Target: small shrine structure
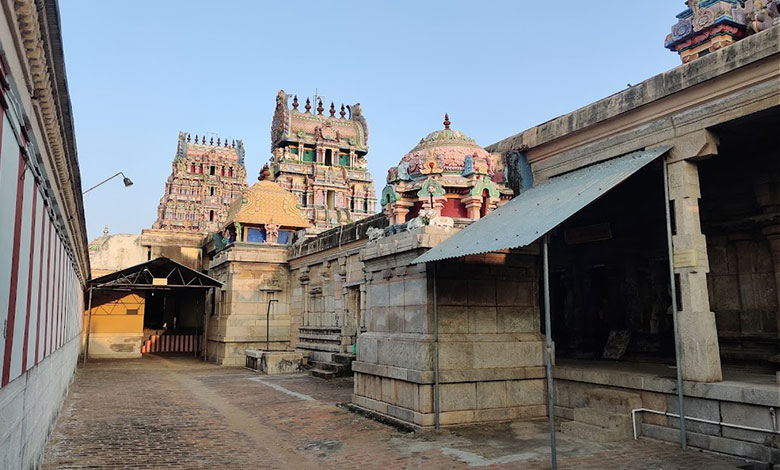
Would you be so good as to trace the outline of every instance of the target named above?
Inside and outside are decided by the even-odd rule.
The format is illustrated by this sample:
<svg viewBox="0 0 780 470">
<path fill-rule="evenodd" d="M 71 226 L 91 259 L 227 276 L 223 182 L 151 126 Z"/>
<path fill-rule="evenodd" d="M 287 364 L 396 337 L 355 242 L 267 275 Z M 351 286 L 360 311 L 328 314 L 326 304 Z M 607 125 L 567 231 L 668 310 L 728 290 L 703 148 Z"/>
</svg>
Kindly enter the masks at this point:
<svg viewBox="0 0 780 470">
<path fill-rule="evenodd" d="M 293 194 L 269 179 L 270 175 L 269 166 L 265 165 L 261 171 L 258 182 L 244 192 L 241 198 L 234 201 L 230 206 L 221 235 L 223 244 L 239 241 L 241 242 L 277 244 L 285 245 L 289 242 L 294 231 L 312 226 L 308 220 L 302 216 L 297 206 L 298 200 Z"/>
<path fill-rule="evenodd" d="M 408 153 L 402 158 L 398 165 L 388 170 L 387 185 L 382 192 L 381 205 L 391 224 L 401 224 L 418 216 L 423 211 L 434 210 L 437 215 L 457 219 L 477 220 L 511 198 L 513 191 L 506 186 L 502 160 L 483 149 L 476 142 L 459 131 L 451 129 L 449 117 L 445 114 L 444 129 L 433 132 L 424 138 Z"/>
</svg>

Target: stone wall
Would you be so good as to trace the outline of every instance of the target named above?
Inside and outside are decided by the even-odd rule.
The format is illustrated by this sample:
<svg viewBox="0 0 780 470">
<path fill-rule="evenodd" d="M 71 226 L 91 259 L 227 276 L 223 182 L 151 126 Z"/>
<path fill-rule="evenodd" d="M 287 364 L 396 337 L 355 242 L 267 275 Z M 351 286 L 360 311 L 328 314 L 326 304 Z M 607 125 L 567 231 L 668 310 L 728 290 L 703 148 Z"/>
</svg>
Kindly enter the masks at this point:
<svg viewBox="0 0 780 470">
<path fill-rule="evenodd" d="M 76 336 L 21 376 L 0 389 L 0 467 L 4 469 L 19 469 L 38 468 L 48 436 L 54 424 L 71 382 L 80 350 L 80 338 Z"/>
<path fill-rule="evenodd" d="M 240 243 L 235 243 L 215 255 L 210 266 L 209 275 L 224 283 L 222 290 L 218 291 L 214 313 L 208 317 L 206 329 L 208 359 L 222 365 L 243 365 L 245 360 L 244 350 L 250 348 L 265 349 L 267 337 L 273 350 L 289 347 L 290 341 L 291 321 L 289 312 L 290 294 L 286 288 L 289 276 L 286 264 L 286 247 Z M 270 306 L 270 337 L 266 333 L 266 316 L 269 303 L 273 299 L 278 300 Z"/>
<path fill-rule="evenodd" d="M 554 368 L 556 416 L 571 420 L 573 409 L 588 405 L 587 392 L 596 388 L 605 388 L 637 393 L 641 396 L 641 406 L 653 410 L 677 414 L 679 409 L 676 382 L 673 378 L 649 374 L 629 373 L 619 370 L 607 370 L 581 365 L 561 365 Z M 753 385 L 739 382 L 704 384 L 685 383 L 685 416 L 770 430 L 775 428 L 772 411 L 780 405 L 777 386 L 770 383 Z M 780 436 L 762 432 L 744 430 L 688 420 L 686 424 L 689 446 L 780 465 Z M 679 419 L 650 413 L 637 413 L 637 430 L 639 435 L 679 444 Z"/>
<path fill-rule="evenodd" d="M 545 416 L 543 340 L 539 332 L 539 313 L 537 287 L 537 257 L 532 250 L 522 254 L 474 256 L 464 261 L 443 262 L 438 268 L 440 397 L 440 424 L 451 425 Z M 364 251 L 367 286 L 367 332 L 358 337 L 353 404 L 360 408 L 396 419 L 414 427 L 430 427 L 434 425 L 434 360 L 436 348 L 434 342 L 433 265 L 411 264 L 415 258 L 451 235 L 455 230 L 426 226 L 369 242 Z"/>
</svg>

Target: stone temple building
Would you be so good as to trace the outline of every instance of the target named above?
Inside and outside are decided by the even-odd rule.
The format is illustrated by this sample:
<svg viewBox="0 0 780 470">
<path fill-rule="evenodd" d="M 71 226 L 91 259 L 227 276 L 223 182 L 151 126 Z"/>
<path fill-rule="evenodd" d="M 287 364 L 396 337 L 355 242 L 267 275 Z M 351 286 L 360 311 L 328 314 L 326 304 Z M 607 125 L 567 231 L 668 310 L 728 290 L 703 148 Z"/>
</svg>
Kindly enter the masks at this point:
<svg viewBox="0 0 780 470">
<path fill-rule="evenodd" d="M 780 214 L 780 174 L 774 137 L 780 111 L 780 26 L 758 27 L 776 18 L 773 4 L 753 1 L 750 26 L 727 47 L 711 44 L 676 67 L 601 100 L 482 148 L 449 125 L 427 136 L 390 170 L 379 215 L 357 202 L 372 192 L 364 167 L 367 129 L 357 106 L 349 119 L 332 105 L 329 118 L 317 102 L 318 115 L 280 91 L 272 130 L 273 157 L 262 181 L 243 194 L 249 208 L 266 191 L 289 202 L 265 211 L 241 211 L 243 199 L 220 228 L 229 230 L 201 239 L 198 267 L 219 283 L 201 315 L 205 359 L 219 364 L 241 366 L 260 347 L 307 359 L 312 373 L 321 377 L 355 374 L 351 408 L 415 429 L 557 416 L 562 432 L 604 442 L 641 436 L 680 442 L 680 401 L 685 405 L 687 445 L 780 465 L 776 411 L 780 405 Z M 675 52 L 693 51 L 722 32 L 705 9 L 739 2 L 704 0 L 689 5 L 698 32 Z M 292 208 L 295 199 L 301 216 L 286 223 L 270 217 Z"/>
<path fill-rule="evenodd" d="M 277 96 L 271 131 L 272 157 L 269 163 L 272 176 L 276 182 L 296 195 L 305 217 L 309 219 L 314 227 L 322 229 L 350 223 L 375 213 L 375 192 L 372 178 L 367 168 L 366 155 L 368 151 L 368 126 L 359 103 L 352 106 L 341 105 L 338 118 L 334 103 L 330 104 L 329 115 L 323 115 L 324 108 L 321 99 L 317 104 L 316 113 L 310 109 L 312 105 L 308 97 L 303 112 L 298 109 L 300 105 L 297 96 L 293 97 L 292 109 L 288 103 L 290 96 L 280 89 Z"/>
<path fill-rule="evenodd" d="M 158 216 L 152 228 L 158 230 L 203 233 L 219 231 L 225 220 L 228 208 L 233 201 L 239 198 L 246 185 L 246 172 L 244 164 L 245 152 L 242 140 L 230 142 L 217 138 L 216 144 L 212 136 L 208 141 L 205 135 L 199 140 L 197 134 L 193 142 L 190 134 L 179 132 L 177 150 L 172 165 L 172 172 L 165 183 L 165 189 L 158 208 Z"/>
</svg>

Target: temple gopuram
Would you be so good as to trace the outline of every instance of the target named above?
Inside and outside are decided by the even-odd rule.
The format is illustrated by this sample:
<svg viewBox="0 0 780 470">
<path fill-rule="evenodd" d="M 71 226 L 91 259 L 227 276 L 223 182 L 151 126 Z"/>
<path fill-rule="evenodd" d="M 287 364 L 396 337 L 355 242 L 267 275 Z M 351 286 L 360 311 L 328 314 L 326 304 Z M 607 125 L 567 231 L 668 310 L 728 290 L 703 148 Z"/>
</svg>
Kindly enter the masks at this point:
<svg viewBox="0 0 780 470">
<path fill-rule="evenodd" d="M 200 140 L 196 134 L 193 142 L 190 135 L 179 132 L 177 152 L 172 164 L 172 174 L 167 178 L 164 194 L 158 206 L 158 217 L 152 228 L 162 230 L 205 233 L 219 231 L 225 222 L 229 206 L 235 200 L 241 197 L 243 191 L 247 188 L 244 162 L 245 152 L 242 141 L 223 142 L 220 138 L 207 140 L 204 135 Z"/>
<path fill-rule="evenodd" d="M 398 166 L 388 169 L 387 184 L 382 193 L 381 204 L 391 224 L 400 224 L 419 216 L 424 211 L 433 210 L 437 215 L 457 219 L 478 220 L 512 197 L 512 190 L 506 186 L 501 159 L 483 149 L 476 142 L 459 131 L 450 129 L 449 117 L 445 114 L 444 129 L 432 132 L 402 158 Z"/>
<path fill-rule="evenodd" d="M 298 198 L 301 211 L 314 227 L 322 229 L 354 222 L 375 213 L 375 192 L 371 175 L 366 166 L 368 127 L 359 104 L 348 106 L 341 105 L 338 118 L 334 103 L 330 103 L 329 114 L 325 115 L 322 101 L 318 100 L 316 111 L 312 111 L 312 101 L 307 98 L 303 111 L 299 111 L 298 96 L 293 97 L 292 108 L 288 105 L 289 95 L 280 89 L 276 99 L 276 106 L 271 129 L 271 147 L 273 155 L 269 163 L 272 178 L 281 186 L 290 191 Z"/>
<path fill-rule="evenodd" d="M 682 62 L 686 63 L 730 45 L 746 36 L 758 33 L 780 23 L 780 12 L 778 8 L 779 0 L 686 0 L 687 9 L 677 15 L 678 20 L 665 40 L 665 47 L 680 54 Z"/>
</svg>

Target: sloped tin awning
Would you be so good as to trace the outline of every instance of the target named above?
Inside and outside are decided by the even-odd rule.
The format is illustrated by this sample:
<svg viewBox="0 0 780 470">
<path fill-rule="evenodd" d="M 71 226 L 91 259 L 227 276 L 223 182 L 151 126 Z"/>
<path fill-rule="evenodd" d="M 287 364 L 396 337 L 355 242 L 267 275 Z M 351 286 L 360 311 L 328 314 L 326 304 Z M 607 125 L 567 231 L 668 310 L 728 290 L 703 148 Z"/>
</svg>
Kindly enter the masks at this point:
<svg viewBox="0 0 780 470">
<path fill-rule="evenodd" d="M 428 262 L 526 246 L 537 240 L 592 202 L 671 149 L 671 146 L 662 146 L 636 152 L 602 162 L 552 178 L 522 193 L 484 218 L 473 223 L 416 259 L 415 263 Z"/>
<path fill-rule="evenodd" d="M 221 282 L 166 257 L 159 257 L 152 260 L 92 279 L 88 283 L 90 287 L 107 289 L 114 288 L 147 289 L 185 288 L 199 288 L 222 287 Z"/>
</svg>

